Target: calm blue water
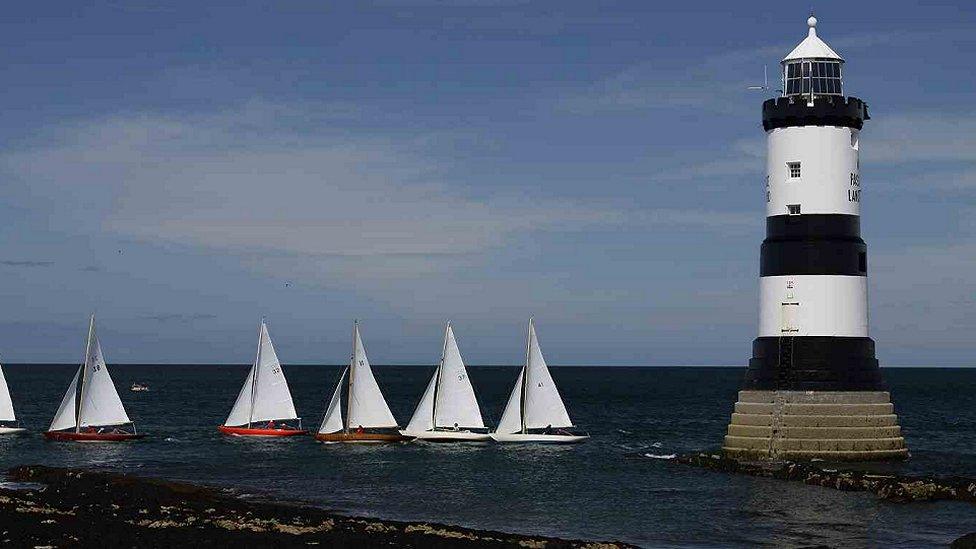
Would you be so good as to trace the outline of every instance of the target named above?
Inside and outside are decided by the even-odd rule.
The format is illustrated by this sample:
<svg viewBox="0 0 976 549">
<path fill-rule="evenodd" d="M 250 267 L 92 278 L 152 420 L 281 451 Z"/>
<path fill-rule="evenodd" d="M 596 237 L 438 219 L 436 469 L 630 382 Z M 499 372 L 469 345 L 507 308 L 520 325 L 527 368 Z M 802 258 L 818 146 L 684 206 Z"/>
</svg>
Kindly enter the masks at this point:
<svg viewBox="0 0 976 549">
<path fill-rule="evenodd" d="M 380 446 L 320 445 L 308 439 L 256 440 L 225 438 L 217 433 L 240 388 L 247 366 L 110 366 L 118 387 L 126 388 L 134 381 L 149 383 L 151 393 L 121 392 L 130 415 L 151 438 L 135 444 L 88 445 L 45 442 L 40 435 L 0 440 L 0 466 L 30 463 L 94 467 L 234 487 L 243 493 L 271 493 L 292 500 L 307 500 L 336 511 L 394 519 L 419 519 L 507 531 L 599 539 L 619 539 L 646 546 L 698 547 L 827 545 L 853 547 L 943 545 L 962 534 L 976 530 L 976 506 L 957 503 L 892 504 L 877 501 L 872 495 L 847 493 L 772 480 L 732 476 L 683 467 L 649 457 L 718 446 L 724 433 L 742 370 L 725 368 L 553 368 L 553 373 L 576 422 L 591 432 L 593 440 L 576 447 L 405 445 Z M 898 369 L 885 371 L 913 454 L 911 461 L 894 467 L 909 473 L 938 472 L 976 477 L 976 370 Z M 46 429 L 76 366 L 9 366 L 5 367 L 19 417 L 35 433 Z M 330 366 L 285 366 L 297 407 L 309 426 L 316 425 L 341 369 Z M 395 414 L 405 424 L 432 371 L 431 367 L 380 367 L 375 370 Z M 471 367 L 470 371 L 487 423 L 496 422 L 518 371 L 505 367 Z"/>
</svg>

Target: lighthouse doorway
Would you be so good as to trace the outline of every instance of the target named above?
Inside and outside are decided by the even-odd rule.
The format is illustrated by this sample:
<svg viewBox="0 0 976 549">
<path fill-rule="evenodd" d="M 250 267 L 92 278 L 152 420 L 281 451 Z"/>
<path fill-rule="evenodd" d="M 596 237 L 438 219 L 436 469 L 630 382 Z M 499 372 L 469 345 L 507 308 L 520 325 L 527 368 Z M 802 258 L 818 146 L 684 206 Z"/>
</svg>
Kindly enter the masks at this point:
<svg viewBox="0 0 976 549">
<path fill-rule="evenodd" d="M 799 330 L 798 319 L 799 321 L 799 302 L 795 301 L 784 301 L 781 305 L 781 334 L 788 335 L 796 334 Z"/>
</svg>

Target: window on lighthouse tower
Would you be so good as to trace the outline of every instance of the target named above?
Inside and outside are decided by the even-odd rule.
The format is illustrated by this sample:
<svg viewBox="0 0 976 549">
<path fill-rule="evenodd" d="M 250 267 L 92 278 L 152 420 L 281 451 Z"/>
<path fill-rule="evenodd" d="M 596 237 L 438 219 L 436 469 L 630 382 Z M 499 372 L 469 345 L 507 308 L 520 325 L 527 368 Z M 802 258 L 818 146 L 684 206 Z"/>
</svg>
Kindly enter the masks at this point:
<svg viewBox="0 0 976 549">
<path fill-rule="evenodd" d="M 801 162 L 787 162 L 787 166 L 789 171 L 789 178 L 801 178 Z"/>
</svg>

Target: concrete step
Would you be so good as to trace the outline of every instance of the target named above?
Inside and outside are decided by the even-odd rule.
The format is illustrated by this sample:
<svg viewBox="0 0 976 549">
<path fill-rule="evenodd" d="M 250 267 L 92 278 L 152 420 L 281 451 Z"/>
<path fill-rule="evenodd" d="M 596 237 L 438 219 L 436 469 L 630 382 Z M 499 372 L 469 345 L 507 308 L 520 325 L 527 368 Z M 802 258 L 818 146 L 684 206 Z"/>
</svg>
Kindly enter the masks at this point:
<svg viewBox="0 0 976 549">
<path fill-rule="evenodd" d="M 807 451 L 795 450 L 778 452 L 775 458 L 780 459 L 804 460 L 813 459 L 822 459 L 828 461 L 879 461 L 893 459 L 905 459 L 908 455 L 908 448 L 900 448 L 889 450 L 843 451 Z M 769 458 L 767 449 L 750 449 L 731 447 L 723 447 L 723 453 L 728 457 L 745 460 L 756 459 L 765 459 Z"/>
<path fill-rule="evenodd" d="M 875 403 L 871 404 L 783 404 L 782 409 L 782 415 L 814 415 L 825 416 L 832 415 L 855 416 L 888 415 L 893 413 L 895 407 L 890 403 Z M 748 414 L 773 414 L 775 404 L 737 402 L 734 409 L 735 413 Z"/>
<path fill-rule="evenodd" d="M 792 427 L 889 427 L 898 425 L 897 415 L 893 414 L 871 415 L 831 415 L 827 416 L 817 415 L 795 415 L 791 414 L 780 416 L 780 425 Z M 761 414 L 749 414 L 733 413 L 731 417 L 731 425 L 739 425 L 768 426 L 772 425 L 773 417 L 771 413 Z"/>
<path fill-rule="evenodd" d="M 889 392 L 879 391 L 821 392 L 803 391 L 754 391 L 744 390 L 738 392 L 738 401 L 745 403 L 773 403 L 777 397 L 789 403 L 824 404 L 868 404 L 887 403 L 891 401 Z"/>
<path fill-rule="evenodd" d="M 906 447 L 903 437 L 891 437 L 889 438 L 855 439 L 805 439 L 777 438 L 773 440 L 772 449 L 779 451 L 807 451 L 820 452 L 824 451 L 833 452 L 856 451 L 896 450 Z M 768 450 L 770 443 L 769 437 L 749 437 L 726 435 L 723 447 L 750 450 Z"/>
<path fill-rule="evenodd" d="M 781 426 L 777 433 L 777 437 L 792 439 L 859 439 L 892 438 L 901 436 L 900 427 L 896 426 L 874 427 L 857 426 L 853 427 L 803 427 Z M 771 426 L 737 425 L 733 424 L 728 427 L 728 434 L 732 436 L 770 438 L 774 432 Z"/>
</svg>

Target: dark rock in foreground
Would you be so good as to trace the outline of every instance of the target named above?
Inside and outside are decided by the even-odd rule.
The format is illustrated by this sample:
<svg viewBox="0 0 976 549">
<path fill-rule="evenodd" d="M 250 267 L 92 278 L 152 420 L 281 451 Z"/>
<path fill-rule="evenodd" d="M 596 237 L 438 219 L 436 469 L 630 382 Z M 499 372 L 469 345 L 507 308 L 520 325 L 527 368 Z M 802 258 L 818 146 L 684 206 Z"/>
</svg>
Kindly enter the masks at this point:
<svg viewBox="0 0 976 549">
<path fill-rule="evenodd" d="M 23 466 L 10 470 L 9 477 L 11 481 L 37 483 L 37 487 L 14 490 L 0 488 L 0 542 L 17 546 L 176 547 L 180 546 L 303 547 L 315 546 L 338 547 L 511 547 L 564 548 L 581 547 L 602 548 L 629 547 L 620 543 L 596 543 L 491 532 L 427 523 L 412 523 L 348 517 L 306 506 L 241 500 L 220 490 L 183 483 L 135 477 L 130 475 L 36 466 Z"/>
<path fill-rule="evenodd" d="M 819 466 L 813 463 L 787 461 L 775 462 L 761 462 L 740 461 L 715 454 L 695 453 L 677 456 L 673 462 L 701 467 L 711 470 L 801 482 L 806 484 L 831 488 L 843 491 L 862 491 L 874 493 L 881 499 L 896 502 L 951 500 L 976 503 L 976 479 L 957 477 L 924 477 L 878 474 L 867 471 L 834 469 Z"/>
</svg>

